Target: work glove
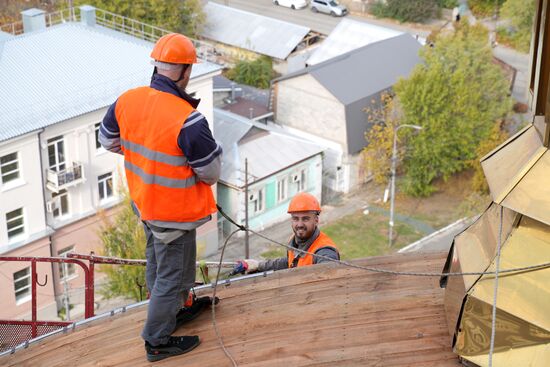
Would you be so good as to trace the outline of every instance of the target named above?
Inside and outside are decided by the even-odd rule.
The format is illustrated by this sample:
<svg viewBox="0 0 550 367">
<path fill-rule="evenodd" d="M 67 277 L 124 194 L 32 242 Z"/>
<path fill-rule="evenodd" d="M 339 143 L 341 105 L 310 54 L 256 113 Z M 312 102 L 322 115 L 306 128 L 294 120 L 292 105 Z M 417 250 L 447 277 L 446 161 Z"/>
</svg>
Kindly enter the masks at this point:
<svg viewBox="0 0 550 367">
<path fill-rule="evenodd" d="M 233 270 L 230 275 L 242 274 L 247 273 L 252 273 L 258 271 L 259 261 L 252 259 L 246 259 L 242 260 L 238 260 Z"/>
</svg>

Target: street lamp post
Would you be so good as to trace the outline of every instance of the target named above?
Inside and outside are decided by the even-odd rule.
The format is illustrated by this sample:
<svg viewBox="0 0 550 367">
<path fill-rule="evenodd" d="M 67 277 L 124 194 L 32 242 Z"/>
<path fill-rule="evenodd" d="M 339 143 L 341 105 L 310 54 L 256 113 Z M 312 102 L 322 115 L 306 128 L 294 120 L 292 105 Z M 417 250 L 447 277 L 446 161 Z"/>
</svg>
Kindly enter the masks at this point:
<svg viewBox="0 0 550 367">
<path fill-rule="evenodd" d="M 393 246 L 392 245 L 393 234 L 394 218 L 394 206 L 395 184 L 395 177 L 397 154 L 397 134 L 400 128 L 405 127 L 412 128 L 417 130 L 421 130 L 422 128 L 421 126 L 408 124 L 403 124 L 394 129 L 393 144 L 391 167 L 390 202 L 390 208 L 389 231 L 389 247 Z"/>
</svg>

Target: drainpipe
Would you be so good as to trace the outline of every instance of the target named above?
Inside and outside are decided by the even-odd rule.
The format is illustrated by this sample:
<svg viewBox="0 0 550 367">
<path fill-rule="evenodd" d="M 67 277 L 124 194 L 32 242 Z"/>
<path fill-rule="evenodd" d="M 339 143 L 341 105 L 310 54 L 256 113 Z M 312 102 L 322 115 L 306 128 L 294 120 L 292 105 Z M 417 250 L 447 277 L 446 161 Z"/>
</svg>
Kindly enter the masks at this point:
<svg viewBox="0 0 550 367">
<path fill-rule="evenodd" d="M 41 135 L 45 130 L 43 127 L 38 133 L 38 148 L 40 167 L 40 177 L 43 196 L 43 211 L 46 229 L 52 229 L 48 223 L 48 216 L 46 206 L 47 196 L 46 187 L 44 177 L 45 173 L 44 169 L 42 153 L 42 142 Z M 48 238 L 50 250 L 50 256 L 54 256 L 53 245 L 53 240 L 51 235 L 48 235 Z M 52 278 L 55 273 L 54 271 L 56 263 L 51 262 L 51 270 Z M 53 288 L 54 292 L 54 300 L 55 298 L 55 279 L 52 279 Z"/>
</svg>

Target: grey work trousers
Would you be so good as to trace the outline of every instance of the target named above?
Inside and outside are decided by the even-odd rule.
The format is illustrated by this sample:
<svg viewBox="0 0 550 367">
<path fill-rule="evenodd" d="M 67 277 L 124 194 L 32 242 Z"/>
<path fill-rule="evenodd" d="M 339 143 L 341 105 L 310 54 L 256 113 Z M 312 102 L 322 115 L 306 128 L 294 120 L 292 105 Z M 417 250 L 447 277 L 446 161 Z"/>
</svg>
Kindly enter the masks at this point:
<svg viewBox="0 0 550 367">
<path fill-rule="evenodd" d="M 185 231 L 183 235 L 167 245 L 154 237 L 150 229 L 144 223 L 144 229 L 147 240 L 146 251 L 146 281 L 150 296 L 146 321 L 142 333 L 142 338 L 154 346 L 167 343 L 168 340 L 176 325 L 176 316 L 195 281 L 196 253 L 196 229 Z"/>
</svg>

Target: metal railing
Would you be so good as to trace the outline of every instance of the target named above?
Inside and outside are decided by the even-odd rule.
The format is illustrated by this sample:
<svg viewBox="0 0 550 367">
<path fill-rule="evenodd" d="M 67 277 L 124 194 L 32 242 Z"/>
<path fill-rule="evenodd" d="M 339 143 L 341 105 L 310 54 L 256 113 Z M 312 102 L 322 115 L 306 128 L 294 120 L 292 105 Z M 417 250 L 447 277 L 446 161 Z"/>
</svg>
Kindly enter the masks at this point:
<svg viewBox="0 0 550 367">
<path fill-rule="evenodd" d="M 147 261 L 98 256 L 93 254 L 87 255 L 72 253 L 68 253 L 66 257 L 18 257 L 0 256 L 0 262 L 4 261 L 11 262 L 31 262 L 31 320 L 0 320 L 0 354 L 26 342 L 30 340 L 58 330 L 74 324 L 76 321 L 46 321 L 37 319 L 37 286 L 45 286 L 47 279 L 47 274 L 43 285 L 39 283 L 36 267 L 36 263 L 66 263 L 75 264 L 81 267 L 84 273 L 84 288 L 85 292 L 84 311 L 84 319 L 94 318 L 95 290 L 94 280 L 95 278 L 95 264 L 128 265 L 134 265 L 145 266 Z M 206 278 L 208 277 L 208 266 L 218 266 L 219 262 L 205 262 L 201 261 L 196 263 L 201 269 Z M 233 268 L 235 262 L 223 262 L 220 267 L 227 268 Z"/>
<path fill-rule="evenodd" d="M 13 348 L 21 343 L 56 330 L 71 324 L 73 322 L 61 321 L 45 321 L 37 319 L 37 285 L 44 286 L 38 282 L 38 276 L 36 268 L 36 263 L 71 263 L 79 266 L 84 270 L 85 284 L 85 318 L 93 317 L 93 294 L 94 290 L 93 283 L 93 274 L 84 262 L 80 260 L 56 257 L 0 257 L 0 261 L 13 262 L 31 262 L 31 320 L 0 320 L 0 334 L 2 342 L 0 345 L 0 352 Z"/>
<path fill-rule="evenodd" d="M 83 167 L 81 163 L 77 162 L 73 162 L 69 167 L 63 170 L 57 171 L 50 169 L 48 169 L 46 173 L 47 181 L 46 185 L 49 190 L 57 193 L 61 190 L 70 186 L 76 185 L 84 180 Z"/>
<path fill-rule="evenodd" d="M 154 42 L 164 35 L 172 32 L 168 30 L 111 12 L 96 8 L 95 13 L 96 24 L 123 33 L 151 42 Z M 45 23 L 47 27 L 67 22 L 76 22 L 81 21 L 81 12 L 79 7 L 72 7 L 45 14 Z M 210 61 L 215 61 L 218 55 L 213 44 L 201 40 L 191 39 L 197 49 L 199 58 Z M 15 35 L 23 34 L 23 22 L 19 21 L 13 23 L 0 25 L 0 31 L 6 32 Z"/>
</svg>

